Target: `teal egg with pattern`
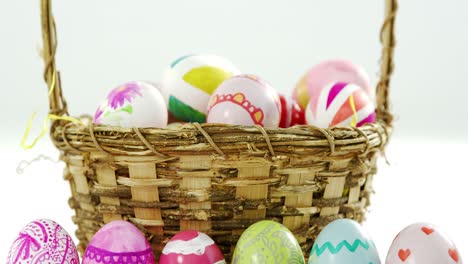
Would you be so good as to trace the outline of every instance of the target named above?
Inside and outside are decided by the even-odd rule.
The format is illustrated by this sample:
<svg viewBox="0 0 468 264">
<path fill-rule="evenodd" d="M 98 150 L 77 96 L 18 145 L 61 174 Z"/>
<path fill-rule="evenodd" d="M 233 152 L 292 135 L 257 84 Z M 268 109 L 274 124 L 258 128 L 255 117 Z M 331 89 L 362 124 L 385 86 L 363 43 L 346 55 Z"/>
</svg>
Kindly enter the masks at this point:
<svg viewBox="0 0 468 264">
<path fill-rule="evenodd" d="M 241 72 L 229 60 L 215 55 L 207 54 L 194 54 L 180 57 L 171 63 L 164 73 L 162 83 L 162 92 L 166 100 L 169 112 L 176 118 L 182 121 L 189 122 L 197 122 L 202 123 L 206 122 L 206 112 L 210 97 L 214 91 L 223 81 Z"/>
<path fill-rule="evenodd" d="M 305 262 L 301 248 L 291 231 L 283 225 L 277 222 L 266 220 L 255 223 L 246 229 L 238 241 L 233 255 L 232 264 L 262 264 L 266 263 L 271 264 L 305 264 Z"/>
<path fill-rule="evenodd" d="M 330 223 L 321 231 L 314 244 L 310 253 L 309 260 L 309 264 L 381 264 L 376 247 L 373 241 L 359 223 L 349 219 L 339 219 Z"/>
</svg>

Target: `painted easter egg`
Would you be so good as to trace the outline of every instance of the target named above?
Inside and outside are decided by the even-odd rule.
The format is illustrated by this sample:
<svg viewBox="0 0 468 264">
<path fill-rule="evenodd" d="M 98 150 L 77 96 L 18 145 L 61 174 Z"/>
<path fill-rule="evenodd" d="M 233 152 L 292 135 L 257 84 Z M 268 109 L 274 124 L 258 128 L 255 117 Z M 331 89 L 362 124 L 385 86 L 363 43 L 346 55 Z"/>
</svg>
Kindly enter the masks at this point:
<svg viewBox="0 0 468 264">
<path fill-rule="evenodd" d="M 280 100 L 281 104 L 281 118 L 280 122 L 279 127 L 284 128 L 290 127 L 296 125 L 302 125 L 306 124 L 305 117 L 305 112 L 303 108 L 294 100 L 292 98 L 286 97 L 283 95 L 279 95 Z"/>
<path fill-rule="evenodd" d="M 318 98 L 321 91 L 327 84 L 334 82 L 342 82 L 355 84 L 364 89 L 371 99 L 373 100 L 374 92 L 370 84 L 369 78 L 365 70 L 361 67 L 347 60 L 339 59 L 325 61 L 316 65 L 312 68 L 300 79 L 295 88 L 293 94 L 293 99 L 297 100 L 304 109 L 310 100 L 314 106 L 318 103 Z"/>
<path fill-rule="evenodd" d="M 218 56 L 207 54 L 199 54 L 197 55 L 190 55 L 181 57 L 174 61 L 165 72 L 162 83 L 163 87 L 163 94 L 165 98 L 170 112 L 178 119 L 189 122 L 197 122 L 202 123 L 206 121 L 206 109 L 211 95 L 218 86 L 225 80 L 232 76 L 241 73 L 230 61 Z"/>
<path fill-rule="evenodd" d="M 155 87 L 159 90 L 162 95 L 164 95 L 163 93 L 164 91 L 162 87 L 163 87 L 161 82 L 147 81 L 143 81 L 141 82 L 145 82 Z M 177 122 L 181 122 L 181 120 L 176 118 L 171 112 L 167 111 L 168 113 L 168 124 Z M 167 107 L 167 102 L 166 105 Z"/>
<path fill-rule="evenodd" d="M 148 242 L 141 231 L 129 222 L 118 220 L 104 225 L 92 238 L 84 254 L 82 264 L 113 264 L 117 263 L 122 264 L 132 264 L 136 263 L 143 264 L 154 264 L 155 262 L 153 252 Z"/>
<path fill-rule="evenodd" d="M 94 123 L 104 125 L 117 126 L 130 128 L 137 127 L 151 127 L 162 128 L 166 127 L 168 121 L 168 117 L 165 100 L 158 89 L 147 82 L 136 81 L 126 83 L 119 86 L 112 90 L 108 95 L 106 99 L 97 110 L 94 116 Z"/>
<path fill-rule="evenodd" d="M 397 235 L 389 249 L 386 260 L 386 264 L 400 264 L 404 263 L 411 264 L 438 264 L 445 263 L 462 264 L 462 260 L 455 245 L 448 236 L 447 236 L 436 227 L 427 223 L 415 223 L 405 228 Z"/>
<path fill-rule="evenodd" d="M 288 263 L 301 264 L 305 262 L 301 248 L 291 231 L 281 224 L 270 220 L 263 220 L 252 225 L 244 231 L 237 243 L 233 256 L 232 263 L 237 264 L 249 263 L 252 264 L 275 263 Z"/>
<path fill-rule="evenodd" d="M 219 123 L 237 125 L 248 125 L 246 126 L 258 125 L 266 127 L 278 127 L 280 119 L 281 105 L 279 97 L 276 91 L 268 83 L 257 76 L 244 74 L 231 77 L 223 82 L 215 91 L 211 97 L 208 107 L 208 112 L 207 123 Z"/>
<path fill-rule="evenodd" d="M 321 231 L 314 244 L 311 250 L 309 258 L 309 264 L 355 264 L 359 263 L 366 264 L 380 264 L 380 261 L 376 247 L 373 241 L 370 237 L 357 222 L 349 219 L 339 219 L 330 223 Z"/>
<path fill-rule="evenodd" d="M 58 224 L 52 220 L 42 219 L 38 219 L 27 224 L 20 232 L 18 236 L 12 244 L 8 255 L 7 264 L 45 264 L 56 263 L 79 264 L 79 258 L 75 244 L 67 232 Z"/>
<path fill-rule="evenodd" d="M 148 84 L 154 87 L 160 91 L 162 94 L 162 90 L 163 91 L 161 82 L 154 81 L 142 80 L 140 81 L 138 82 L 140 82 Z"/>
<path fill-rule="evenodd" d="M 320 93 L 318 99 L 317 103 L 315 106 L 311 100 L 306 109 L 306 118 L 307 124 L 324 128 L 338 126 L 348 126 L 359 127 L 367 123 L 371 123 L 375 122 L 375 106 L 366 93 L 358 85 L 338 82 L 340 83 L 332 83 L 324 87 Z"/>
<path fill-rule="evenodd" d="M 193 230 L 181 231 L 169 241 L 164 248 L 160 257 L 159 264 L 189 264 L 193 263 L 202 264 L 225 264 L 226 262 L 220 250 L 213 240 L 206 234 Z"/>
</svg>

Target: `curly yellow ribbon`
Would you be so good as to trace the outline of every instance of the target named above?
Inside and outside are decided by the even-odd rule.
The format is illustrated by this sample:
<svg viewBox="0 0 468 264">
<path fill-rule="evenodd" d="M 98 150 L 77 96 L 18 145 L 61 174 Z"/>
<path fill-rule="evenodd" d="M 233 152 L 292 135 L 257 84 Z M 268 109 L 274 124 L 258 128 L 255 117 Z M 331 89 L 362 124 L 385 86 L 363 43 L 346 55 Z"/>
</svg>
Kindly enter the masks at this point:
<svg viewBox="0 0 468 264">
<path fill-rule="evenodd" d="M 26 150 L 31 149 L 35 146 L 42 137 L 44 137 L 47 132 L 48 128 L 48 120 L 63 120 L 78 123 L 84 126 L 83 122 L 78 119 L 68 116 L 60 116 L 52 114 L 48 114 L 44 120 L 42 129 L 39 135 L 35 137 L 31 144 L 27 144 L 26 142 L 29 136 L 35 116 L 38 114 L 36 110 L 31 116 L 25 130 L 25 132 L 20 143 L 21 147 Z M 56 81 L 56 72 L 54 72 L 52 77 L 52 81 L 48 93 L 49 97 L 55 89 Z"/>
</svg>

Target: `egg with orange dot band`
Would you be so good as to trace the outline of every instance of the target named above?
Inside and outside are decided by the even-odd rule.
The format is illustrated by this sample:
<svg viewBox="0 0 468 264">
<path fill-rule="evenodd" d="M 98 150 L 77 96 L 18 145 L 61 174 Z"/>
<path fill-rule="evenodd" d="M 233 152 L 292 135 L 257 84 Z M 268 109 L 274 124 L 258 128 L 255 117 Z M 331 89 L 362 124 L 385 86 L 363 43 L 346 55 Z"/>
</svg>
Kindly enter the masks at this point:
<svg viewBox="0 0 468 264">
<path fill-rule="evenodd" d="M 208 108 L 207 123 L 217 123 L 237 125 L 245 125 L 249 126 L 258 125 L 265 127 L 278 127 L 280 120 L 281 105 L 279 97 L 276 91 L 268 83 L 257 76 L 244 74 L 231 77 L 223 82 L 215 91 L 211 97 Z"/>
<path fill-rule="evenodd" d="M 228 59 L 211 54 L 194 54 L 181 57 L 172 62 L 163 74 L 162 83 L 162 93 L 166 101 L 169 112 L 178 120 L 186 122 L 197 122 L 202 123 L 206 122 L 206 108 L 210 97 L 216 88 L 225 80 L 233 76 L 242 73 Z"/>
<path fill-rule="evenodd" d="M 306 109 L 306 118 L 307 124 L 323 128 L 339 126 L 348 126 L 359 127 L 367 123 L 371 123 L 375 122 L 375 106 L 374 104 L 365 91 L 356 85 L 347 83 L 337 82 L 325 86 L 320 93 L 316 105 L 311 100 Z"/>
</svg>

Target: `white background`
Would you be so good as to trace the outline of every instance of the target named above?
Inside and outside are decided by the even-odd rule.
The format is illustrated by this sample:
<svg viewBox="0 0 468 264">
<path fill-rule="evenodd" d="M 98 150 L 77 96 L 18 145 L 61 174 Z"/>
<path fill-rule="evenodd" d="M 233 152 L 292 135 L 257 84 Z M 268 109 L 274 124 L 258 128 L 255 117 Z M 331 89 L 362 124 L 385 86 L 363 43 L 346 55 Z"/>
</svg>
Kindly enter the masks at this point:
<svg viewBox="0 0 468 264">
<path fill-rule="evenodd" d="M 158 81 L 164 68 L 174 59 L 187 53 L 208 52 L 227 57 L 243 71 L 258 74 L 268 80 L 281 92 L 289 94 L 296 82 L 308 68 L 324 59 L 338 57 L 350 59 L 368 69 L 372 81 L 376 84 L 380 51 L 378 34 L 383 16 L 383 0 L 341 0 L 317 1 L 303 0 L 287 1 L 257 0 L 217 1 L 213 0 L 167 1 L 82 0 L 78 1 L 54 1 L 59 41 L 58 64 L 62 74 L 63 87 L 72 114 L 92 113 L 108 91 L 119 83 L 132 79 Z M 462 0 L 413 0 L 401 1 L 397 27 L 396 68 L 391 91 L 392 109 L 396 116 L 395 133 L 387 152 L 391 167 L 382 162 L 376 181 L 372 210 L 365 225 L 373 237 L 383 260 L 393 238 L 404 226 L 417 221 L 433 222 L 451 236 L 459 248 L 461 255 L 468 259 L 468 228 L 466 224 L 466 202 L 467 180 L 468 118 L 466 78 L 468 74 L 468 31 L 467 2 Z M 46 87 L 42 81 L 42 64 L 37 51 L 41 44 L 39 9 L 38 1 L 14 0 L 0 0 L 0 73 L 2 101 L 0 152 L 1 171 L 0 212 L 0 262 L 5 259 L 10 244 L 21 228 L 31 220 L 41 217 L 55 219 L 72 234 L 71 210 L 66 206 L 69 195 L 68 184 L 62 180 L 62 165 L 47 161 L 32 164 L 22 175 L 16 175 L 16 167 L 21 160 L 30 160 L 42 153 L 55 159 L 58 155 L 47 138 L 30 151 L 19 149 L 19 142 L 29 117 L 33 111 L 39 110 L 39 117 L 34 124 L 33 135 L 38 133 L 47 109 Z"/>
</svg>

